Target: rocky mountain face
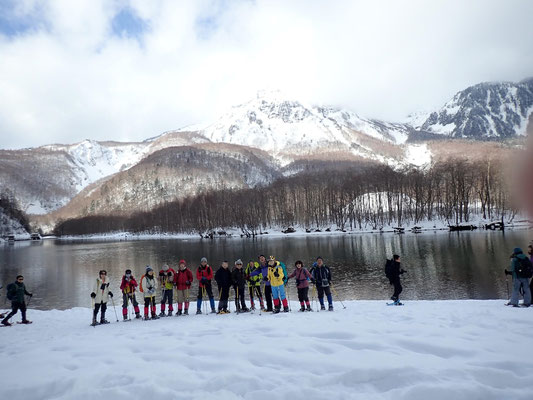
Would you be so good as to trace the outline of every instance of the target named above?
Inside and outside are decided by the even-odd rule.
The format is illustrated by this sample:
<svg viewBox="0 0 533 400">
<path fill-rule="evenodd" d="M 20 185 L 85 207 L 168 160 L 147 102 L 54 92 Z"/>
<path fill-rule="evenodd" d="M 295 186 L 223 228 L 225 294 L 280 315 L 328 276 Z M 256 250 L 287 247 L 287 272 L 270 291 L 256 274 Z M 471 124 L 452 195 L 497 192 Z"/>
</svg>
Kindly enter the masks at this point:
<svg viewBox="0 0 533 400">
<path fill-rule="evenodd" d="M 431 113 L 425 118 L 418 117 L 412 122 L 414 128 L 421 131 L 445 135 L 453 138 L 488 139 L 505 139 L 525 135 L 528 119 L 533 110 L 533 77 L 517 83 L 504 82 L 500 83 L 482 83 L 468 88 L 458 93 L 439 110 Z"/>
</svg>

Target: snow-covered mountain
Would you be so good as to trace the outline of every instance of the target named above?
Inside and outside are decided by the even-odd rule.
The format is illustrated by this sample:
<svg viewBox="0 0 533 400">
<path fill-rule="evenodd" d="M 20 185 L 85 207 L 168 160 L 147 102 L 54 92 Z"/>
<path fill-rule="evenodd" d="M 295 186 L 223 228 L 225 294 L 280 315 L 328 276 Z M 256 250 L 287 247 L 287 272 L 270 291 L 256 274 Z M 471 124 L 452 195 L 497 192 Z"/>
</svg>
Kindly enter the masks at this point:
<svg viewBox="0 0 533 400">
<path fill-rule="evenodd" d="M 414 115 L 410 122 L 415 129 L 432 133 L 441 134 L 456 138 L 491 139 L 502 139 L 525 135 L 529 115 L 533 112 L 533 77 L 517 83 L 503 82 L 477 84 L 459 92 L 439 110 L 431 113 L 423 118 L 419 115 Z"/>
</svg>

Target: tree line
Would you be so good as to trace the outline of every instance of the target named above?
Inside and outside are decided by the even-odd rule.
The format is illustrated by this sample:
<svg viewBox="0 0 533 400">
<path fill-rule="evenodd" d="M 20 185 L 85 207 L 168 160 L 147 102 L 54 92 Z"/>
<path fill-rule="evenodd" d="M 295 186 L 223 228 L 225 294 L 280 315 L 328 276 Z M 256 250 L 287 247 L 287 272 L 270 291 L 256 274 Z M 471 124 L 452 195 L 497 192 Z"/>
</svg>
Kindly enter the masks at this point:
<svg viewBox="0 0 533 400">
<path fill-rule="evenodd" d="M 12 228 L 9 222 L 11 220 L 18 222 L 26 231 L 30 232 L 30 224 L 29 220 L 27 216 L 20 208 L 16 200 L 13 195 L 6 193 L 0 193 L 0 214 L 1 218 L 0 223 L 0 235 L 9 234 L 13 233 Z"/>
<path fill-rule="evenodd" d="M 415 225 L 419 222 L 441 220 L 451 224 L 468 223 L 474 215 L 490 220 L 513 219 L 518 211 L 512 204 L 507 176 L 502 160 L 469 161 L 461 159 L 439 162 L 427 169 L 406 168 L 401 170 L 382 165 L 369 164 L 345 169 L 334 169 L 300 173 L 296 175 L 279 179 L 268 185 L 249 189 L 208 191 L 195 196 L 163 203 L 152 209 L 128 215 L 92 215 L 61 221 L 56 225 L 54 233 L 58 235 L 75 235 L 114 232 L 118 231 L 158 233 L 168 232 L 204 234 L 236 227 L 245 235 L 254 235 L 275 227 L 289 227 L 298 226 L 310 229 L 323 229 L 334 225 L 338 229 L 380 229 L 386 226 L 398 226 Z"/>
</svg>

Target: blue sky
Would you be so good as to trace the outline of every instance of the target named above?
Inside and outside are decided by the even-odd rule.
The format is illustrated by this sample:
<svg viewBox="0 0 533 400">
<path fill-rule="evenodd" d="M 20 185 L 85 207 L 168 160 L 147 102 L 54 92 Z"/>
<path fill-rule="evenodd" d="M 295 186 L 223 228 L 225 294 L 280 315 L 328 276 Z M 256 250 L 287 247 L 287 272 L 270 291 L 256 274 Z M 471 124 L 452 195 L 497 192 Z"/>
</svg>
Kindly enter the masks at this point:
<svg viewBox="0 0 533 400">
<path fill-rule="evenodd" d="M 331 3 L 320 0 L 243 0 L 227 1 L 207 0 L 185 1 L 161 0 L 0 0 L 0 131 L 3 148 L 32 147 L 54 142 L 71 143 L 86 139 L 140 140 L 190 124 L 213 121 L 232 106 L 249 100 L 260 90 L 280 90 L 290 98 L 312 103 L 347 108 L 363 116 L 398 121 L 411 112 L 430 111 L 442 105 L 458 91 L 482 81 L 518 81 L 533 74 L 533 35 L 530 18 L 533 13 L 533 2 L 518 0 L 436 0 L 376 1 L 340 0 Z"/>
</svg>

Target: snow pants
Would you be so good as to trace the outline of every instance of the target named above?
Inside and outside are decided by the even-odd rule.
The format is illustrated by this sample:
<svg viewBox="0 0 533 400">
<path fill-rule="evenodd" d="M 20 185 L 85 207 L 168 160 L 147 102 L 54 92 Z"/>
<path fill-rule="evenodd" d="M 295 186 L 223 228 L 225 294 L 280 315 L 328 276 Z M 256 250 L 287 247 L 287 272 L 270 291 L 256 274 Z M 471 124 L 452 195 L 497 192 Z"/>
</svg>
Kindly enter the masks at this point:
<svg viewBox="0 0 533 400">
<path fill-rule="evenodd" d="M 188 310 L 189 306 L 189 298 L 188 300 L 189 289 L 180 290 L 178 288 L 176 291 L 177 296 L 178 308 L 181 311 L 183 307 L 183 303 L 185 303 L 185 310 Z"/>
<path fill-rule="evenodd" d="M 304 287 L 306 288 L 299 288 L 297 289 L 298 293 L 298 299 L 300 303 L 307 302 L 305 303 L 309 304 L 309 299 L 308 295 L 309 287 Z"/>
<path fill-rule="evenodd" d="M 273 310 L 272 299 L 272 289 L 270 285 L 266 285 L 264 286 L 265 298 L 267 307 L 267 311 L 271 311 Z"/>
<path fill-rule="evenodd" d="M 234 286 L 235 296 L 235 305 L 237 310 L 248 308 L 246 307 L 245 298 L 245 286 L 243 285 L 241 286 Z M 240 301 L 240 305 L 239 307 L 239 303 Z"/>
<path fill-rule="evenodd" d="M 283 284 L 279 286 L 271 286 L 272 294 L 274 305 L 276 309 L 280 309 L 281 307 L 282 302 L 284 307 L 288 307 L 288 305 L 285 292 L 285 288 Z"/>
<path fill-rule="evenodd" d="M 399 276 L 398 278 L 393 279 L 391 283 L 394 287 L 394 292 L 391 298 L 391 299 L 395 301 L 399 300 L 399 297 L 400 295 L 403 290 Z"/>
<path fill-rule="evenodd" d="M 199 286 L 198 288 L 197 305 L 197 310 L 201 310 L 203 295 L 204 289 L 209 299 L 210 305 L 212 310 L 216 309 L 215 308 L 215 303 L 213 294 L 211 281 L 209 281 L 203 288 Z"/>
<path fill-rule="evenodd" d="M 227 310 L 228 306 L 228 302 L 229 296 L 230 287 L 224 287 L 220 288 L 220 295 L 218 307 L 218 310 Z"/>
<path fill-rule="evenodd" d="M 524 292 L 524 305 L 531 305 L 531 292 L 529 284 L 529 279 L 525 278 L 517 278 L 519 277 L 513 279 L 513 288 L 510 303 L 512 305 L 518 305 L 519 302 L 520 288 L 522 288 Z"/>
<path fill-rule="evenodd" d="M 144 298 L 144 316 L 148 318 L 149 311 L 150 309 L 152 317 L 156 315 L 155 294 L 154 296 L 149 296 Z"/>
<path fill-rule="evenodd" d="M 138 303 L 136 299 L 135 294 L 132 293 L 130 294 L 123 293 L 123 301 L 122 308 L 123 316 L 127 316 L 128 314 L 128 305 L 131 300 L 132 305 L 133 303 L 135 313 L 137 314 L 140 312 L 139 309 Z"/>
<path fill-rule="evenodd" d="M 263 307 L 263 298 L 260 286 L 249 286 L 249 291 L 251 306 L 253 308 L 255 308 L 254 299 L 254 295 L 257 294 L 260 303 L 260 307 Z"/>
<path fill-rule="evenodd" d="M 6 322 L 20 310 L 22 315 L 22 321 L 26 321 L 26 310 L 27 310 L 25 302 L 17 302 L 13 301 L 12 304 L 12 310 L 2 321 L 2 322 Z"/>
<path fill-rule="evenodd" d="M 104 320 L 107 307 L 107 303 L 106 302 L 96 303 L 95 305 L 93 313 L 93 317 L 96 318 L 99 311 L 101 312 L 100 317 L 101 315 L 101 320 Z"/>
<path fill-rule="evenodd" d="M 166 304 L 168 301 L 169 308 L 168 306 L 169 311 L 173 312 L 173 290 L 175 289 L 171 288 L 173 289 L 165 289 L 162 291 L 161 308 L 161 312 L 165 313 Z"/>
<path fill-rule="evenodd" d="M 329 286 L 324 287 L 320 286 L 317 287 L 319 301 L 321 305 L 324 305 L 324 294 L 326 294 L 329 305 L 332 305 L 332 299 L 331 290 Z"/>
</svg>

